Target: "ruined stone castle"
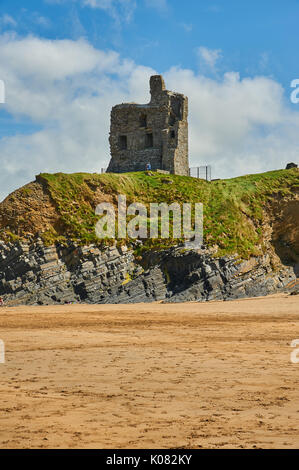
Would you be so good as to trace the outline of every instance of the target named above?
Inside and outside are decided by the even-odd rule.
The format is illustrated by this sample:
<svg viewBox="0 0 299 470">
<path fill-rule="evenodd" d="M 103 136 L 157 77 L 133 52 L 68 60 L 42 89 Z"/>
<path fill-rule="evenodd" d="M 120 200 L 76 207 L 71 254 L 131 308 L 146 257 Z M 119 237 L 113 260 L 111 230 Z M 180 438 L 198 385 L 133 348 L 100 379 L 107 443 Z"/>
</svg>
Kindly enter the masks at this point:
<svg viewBox="0 0 299 470">
<path fill-rule="evenodd" d="M 110 143 L 111 159 L 107 171 L 117 173 L 137 171 L 144 171 L 149 163 L 152 170 L 164 170 L 174 174 L 189 175 L 188 150 L 188 99 L 184 95 L 166 90 L 163 78 L 159 74 L 150 77 L 150 86 L 151 100 L 149 104 L 142 105 L 134 103 L 122 104 L 113 107 L 111 113 Z"/>
</svg>

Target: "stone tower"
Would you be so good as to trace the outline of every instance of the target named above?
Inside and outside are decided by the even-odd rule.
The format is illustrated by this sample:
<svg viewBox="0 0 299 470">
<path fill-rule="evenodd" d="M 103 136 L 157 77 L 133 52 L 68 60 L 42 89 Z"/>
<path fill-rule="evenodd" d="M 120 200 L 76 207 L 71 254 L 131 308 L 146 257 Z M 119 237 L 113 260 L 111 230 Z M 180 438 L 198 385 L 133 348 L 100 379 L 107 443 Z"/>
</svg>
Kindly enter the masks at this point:
<svg viewBox="0 0 299 470">
<path fill-rule="evenodd" d="M 184 95 L 166 90 L 163 78 L 159 74 L 150 77 L 150 86 L 151 100 L 149 104 L 142 105 L 134 103 L 122 104 L 113 107 L 111 113 L 110 143 L 111 159 L 107 171 L 119 173 L 137 171 L 145 171 L 147 162 L 151 164 L 151 170 L 162 169 L 174 174 L 189 175 L 188 150 L 188 99 Z"/>
</svg>

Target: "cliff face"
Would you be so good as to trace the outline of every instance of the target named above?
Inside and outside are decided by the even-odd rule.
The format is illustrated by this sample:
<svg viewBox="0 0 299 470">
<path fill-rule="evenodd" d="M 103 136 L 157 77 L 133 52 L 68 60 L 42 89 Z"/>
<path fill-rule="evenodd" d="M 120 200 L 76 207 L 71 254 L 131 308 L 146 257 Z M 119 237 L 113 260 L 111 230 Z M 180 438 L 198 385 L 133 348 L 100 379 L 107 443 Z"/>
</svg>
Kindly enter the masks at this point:
<svg viewBox="0 0 299 470">
<path fill-rule="evenodd" d="M 96 303 L 116 303 L 147 302 L 161 300 L 170 302 L 191 301 L 222 300 L 264 295 L 286 288 L 291 288 L 295 285 L 296 277 L 292 266 L 283 266 L 277 271 L 273 271 L 269 255 L 240 262 L 234 256 L 215 258 L 209 250 L 187 251 L 183 248 L 171 248 L 152 255 L 145 255 L 141 264 L 135 260 L 133 252 L 125 247 L 120 248 L 112 247 L 100 250 L 94 245 L 79 247 L 72 244 L 68 246 L 45 246 L 40 238 L 34 244 L 19 243 L 0 244 L 0 294 L 4 299 L 6 305 L 31 304 L 49 304 L 75 302 Z"/>
<path fill-rule="evenodd" d="M 283 289 L 293 289 L 298 286 L 299 268 L 299 172 L 295 169 L 208 183 L 192 178 L 169 175 L 165 184 L 165 175 L 140 173 L 124 175 L 90 175 L 86 174 L 64 175 L 40 175 L 37 180 L 12 193 L 0 205 L 0 276 L 0 294 L 7 305 L 76 302 L 102 303 L 143 302 L 158 300 L 174 302 L 190 300 L 200 301 L 264 295 Z M 97 219 L 93 210 L 100 201 L 110 202 L 116 207 L 117 194 L 126 194 L 128 202 L 200 202 L 204 202 L 204 248 L 194 251 L 184 249 L 180 240 L 145 240 L 137 250 L 131 240 L 123 240 L 123 246 L 99 245 L 94 233 L 94 227 Z"/>
</svg>

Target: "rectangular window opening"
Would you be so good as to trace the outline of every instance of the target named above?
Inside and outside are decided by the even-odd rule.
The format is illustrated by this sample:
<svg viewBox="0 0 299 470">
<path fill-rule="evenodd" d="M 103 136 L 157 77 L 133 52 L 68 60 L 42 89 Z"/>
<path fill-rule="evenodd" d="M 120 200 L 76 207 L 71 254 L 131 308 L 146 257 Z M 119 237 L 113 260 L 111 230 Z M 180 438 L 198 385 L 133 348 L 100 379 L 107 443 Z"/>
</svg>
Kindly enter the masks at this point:
<svg viewBox="0 0 299 470">
<path fill-rule="evenodd" d="M 119 145 L 121 150 L 126 150 L 127 148 L 127 136 L 125 135 L 121 135 L 119 138 Z"/>
<path fill-rule="evenodd" d="M 152 148 L 153 146 L 153 135 L 151 132 L 150 134 L 146 134 L 145 139 L 145 144 L 146 148 Z"/>
<path fill-rule="evenodd" d="M 147 127 L 147 118 L 145 114 L 142 114 L 140 117 L 139 123 L 140 127 Z"/>
</svg>

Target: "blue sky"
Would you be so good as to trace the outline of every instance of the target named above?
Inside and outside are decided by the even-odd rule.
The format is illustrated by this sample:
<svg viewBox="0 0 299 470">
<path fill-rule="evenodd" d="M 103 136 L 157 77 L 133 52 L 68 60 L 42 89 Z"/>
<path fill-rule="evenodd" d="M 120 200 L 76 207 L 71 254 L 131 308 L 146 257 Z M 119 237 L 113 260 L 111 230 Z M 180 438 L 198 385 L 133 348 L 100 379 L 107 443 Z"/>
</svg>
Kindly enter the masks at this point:
<svg viewBox="0 0 299 470">
<path fill-rule="evenodd" d="M 77 39 L 83 36 L 98 49 L 114 49 L 126 57 L 162 72 L 175 65 L 196 70 L 198 66 L 196 59 L 196 48 L 203 45 L 211 49 L 222 49 L 223 57 L 219 66 L 219 71 L 238 70 L 241 75 L 251 76 L 261 73 L 272 76 L 288 88 L 291 79 L 298 75 L 298 34 L 299 0 L 289 0 L 282 4 L 281 0 L 264 0 L 260 1 L 220 0 L 215 2 L 207 0 L 188 0 L 184 2 L 180 0 L 139 0 L 120 3 L 116 15 L 108 9 L 92 8 L 82 2 L 74 0 L 56 1 L 30 0 L 26 2 L 15 0 L 1 0 L 0 5 L 0 15 L 10 15 L 17 23 L 16 28 L 12 23 L 2 24 L 2 32 L 14 29 L 21 35 L 33 34 L 50 39 Z"/>
<path fill-rule="evenodd" d="M 108 135 L 109 129 L 109 109 L 119 101 L 148 100 L 148 79 L 151 73 L 164 73 L 167 87 L 188 94 L 190 102 L 190 164 L 212 163 L 214 176 L 228 177 L 247 172 L 263 171 L 281 167 L 288 161 L 299 161 L 297 140 L 299 121 L 298 114 L 299 106 L 290 102 L 290 81 L 299 77 L 298 40 L 299 0 L 265 0 L 259 1 L 221 0 L 217 1 L 197 0 L 34 0 L 25 2 L 16 0 L 1 0 L 0 8 L 0 79 L 4 80 L 6 89 L 6 103 L 0 105 L 0 161 L 2 165 L 1 196 L 32 179 L 41 171 L 97 171 L 109 161 Z"/>
</svg>

